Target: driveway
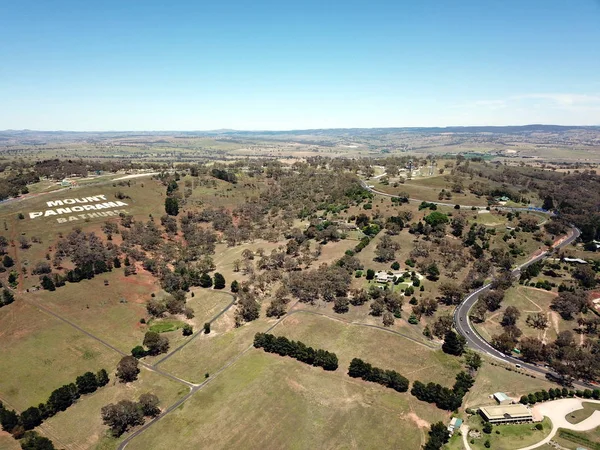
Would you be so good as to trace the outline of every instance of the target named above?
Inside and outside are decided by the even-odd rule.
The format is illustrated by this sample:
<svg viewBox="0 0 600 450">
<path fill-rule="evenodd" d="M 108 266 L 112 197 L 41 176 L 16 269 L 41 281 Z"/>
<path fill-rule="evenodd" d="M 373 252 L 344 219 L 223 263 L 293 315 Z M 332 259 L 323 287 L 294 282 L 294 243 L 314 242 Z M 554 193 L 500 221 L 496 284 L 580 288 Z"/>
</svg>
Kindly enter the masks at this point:
<svg viewBox="0 0 600 450">
<path fill-rule="evenodd" d="M 552 422 L 553 428 L 548 436 L 536 444 L 518 450 L 531 450 L 541 446 L 549 442 L 555 435 L 559 428 L 569 429 L 575 431 L 587 431 L 600 426 L 600 411 L 594 411 L 592 415 L 583 421 L 576 424 L 571 424 L 566 420 L 566 416 L 576 410 L 583 408 L 582 403 L 585 402 L 600 404 L 600 400 L 570 398 L 544 402 L 533 407 L 534 415 L 547 416 Z"/>
</svg>

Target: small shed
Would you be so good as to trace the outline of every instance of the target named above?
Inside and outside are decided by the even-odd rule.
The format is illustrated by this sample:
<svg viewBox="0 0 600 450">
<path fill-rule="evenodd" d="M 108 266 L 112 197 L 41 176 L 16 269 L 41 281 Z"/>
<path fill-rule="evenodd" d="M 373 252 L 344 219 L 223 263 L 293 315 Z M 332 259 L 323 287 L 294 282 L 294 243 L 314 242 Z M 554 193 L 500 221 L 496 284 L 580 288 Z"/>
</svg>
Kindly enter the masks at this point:
<svg viewBox="0 0 600 450">
<path fill-rule="evenodd" d="M 455 417 L 451 419 L 450 423 L 447 428 L 450 433 L 452 436 L 454 432 L 461 427 L 463 420 Z"/>
<path fill-rule="evenodd" d="M 507 394 L 500 392 L 498 392 L 493 394 L 493 398 L 497 401 L 497 403 L 501 405 L 510 404 L 512 403 L 512 399 L 506 395 Z"/>
</svg>

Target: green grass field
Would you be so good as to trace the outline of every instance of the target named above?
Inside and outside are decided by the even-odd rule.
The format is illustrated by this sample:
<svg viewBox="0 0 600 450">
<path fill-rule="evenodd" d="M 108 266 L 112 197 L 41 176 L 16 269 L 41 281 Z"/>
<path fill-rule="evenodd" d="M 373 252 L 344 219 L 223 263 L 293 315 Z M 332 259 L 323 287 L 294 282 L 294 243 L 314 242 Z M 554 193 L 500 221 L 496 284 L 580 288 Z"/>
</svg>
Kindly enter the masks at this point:
<svg viewBox="0 0 600 450">
<path fill-rule="evenodd" d="M 552 428 L 552 423 L 548 418 L 544 418 L 543 422 L 541 422 L 543 426 L 543 430 L 537 430 L 534 424 L 518 424 L 498 425 L 494 426 L 491 434 L 482 433 L 482 437 L 473 441 L 469 440 L 470 445 L 473 450 L 486 450 L 485 443 L 489 439 L 491 449 L 504 450 L 513 450 L 532 445 L 544 439 L 550 432 Z M 481 431 L 483 424 L 482 419 L 478 416 L 472 416 L 468 421 L 470 429 L 477 429 Z"/>
<path fill-rule="evenodd" d="M 157 395 L 160 401 L 159 408 L 164 409 L 188 392 L 188 387 L 146 369 L 142 369 L 137 380 L 133 382 L 125 384 L 118 382 L 112 373 L 110 374 L 111 380 L 108 385 L 89 395 L 82 397 L 73 405 L 65 411 L 59 413 L 42 424 L 40 431 L 52 440 L 57 448 L 74 449 L 92 449 L 97 448 L 114 449 L 118 440 L 112 437 L 107 427 L 103 424 L 100 412 L 102 407 L 108 404 L 117 402 L 124 399 L 137 401 L 141 394 L 149 392 Z M 82 424 L 85 424 L 85 433 L 82 433 Z"/>
<path fill-rule="evenodd" d="M 589 417 L 596 411 L 600 411 L 600 404 L 593 403 L 589 402 L 582 402 L 583 409 L 576 410 L 566 416 L 566 420 L 570 423 L 575 424 L 581 422 Z"/>
<path fill-rule="evenodd" d="M 416 401 L 408 394 L 401 394 L 383 387 L 349 378 L 341 368 L 332 373 L 286 358 L 253 349 L 241 359 L 177 410 L 131 442 L 128 447 L 132 449 L 217 449 L 240 448 L 250 449 L 367 448 L 419 448 L 424 442 L 429 423 L 446 419 L 447 414 L 430 405 Z"/>
<path fill-rule="evenodd" d="M 21 300 L 16 302 L 6 307 L 0 308 L 0 335 L 2 342 L 0 349 L 0 357 L 2 372 L 0 379 L 0 400 L 19 411 L 46 401 L 53 390 L 65 384 L 74 382 L 76 377 L 87 371 L 95 372 L 102 368 L 112 372 L 121 356 L 67 324 L 52 316 Z"/>
</svg>

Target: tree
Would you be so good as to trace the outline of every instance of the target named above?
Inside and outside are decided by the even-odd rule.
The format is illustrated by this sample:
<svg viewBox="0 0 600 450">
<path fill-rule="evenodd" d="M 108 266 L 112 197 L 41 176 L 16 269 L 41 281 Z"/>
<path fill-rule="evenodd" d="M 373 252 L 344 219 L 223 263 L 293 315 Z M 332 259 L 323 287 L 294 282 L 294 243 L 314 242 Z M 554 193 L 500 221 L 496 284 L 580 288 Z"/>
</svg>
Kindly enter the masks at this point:
<svg viewBox="0 0 600 450">
<path fill-rule="evenodd" d="M 208 322 L 204 324 L 203 329 L 205 334 L 209 334 L 211 329 L 211 326 L 209 322 Z"/>
<path fill-rule="evenodd" d="M 131 351 L 132 356 L 136 358 L 137 359 L 139 359 L 146 356 L 147 354 L 147 352 L 142 345 L 136 345 Z"/>
<path fill-rule="evenodd" d="M 381 262 L 385 262 L 394 260 L 396 251 L 400 249 L 400 245 L 393 241 L 389 235 L 383 235 L 377 245 L 375 250 L 376 260 Z"/>
<path fill-rule="evenodd" d="M 394 316 L 391 311 L 385 311 L 383 314 L 383 324 L 385 327 L 389 327 L 393 325 L 395 321 Z"/>
<path fill-rule="evenodd" d="M 476 371 L 477 370 L 481 367 L 482 363 L 482 359 L 479 353 L 470 350 L 466 350 L 464 354 L 465 362 L 467 366 L 470 370 Z"/>
<path fill-rule="evenodd" d="M 482 430 L 483 432 L 487 434 L 491 434 L 493 430 L 493 427 L 491 423 L 487 422 L 483 425 Z"/>
<path fill-rule="evenodd" d="M 30 407 L 21 413 L 20 417 L 20 421 L 23 426 L 24 430 L 31 430 L 38 426 L 42 423 L 43 419 L 39 408 L 35 407 Z"/>
<path fill-rule="evenodd" d="M 237 293 L 239 290 L 240 286 L 238 281 L 236 280 L 234 280 L 231 284 L 230 289 L 232 293 Z"/>
<path fill-rule="evenodd" d="M 98 388 L 107 385 L 109 381 L 109 377 L 107 371 L 104 369 L 99 370 L 96 375 Z"/>
<path fill-rule="evenodd" d="M 438 317 L 434 323 L 432 327 L 432 331 L 433 335 L 439 338 L 443 338 L 449 330 L 450 331 L 453 325 L 453 318 L 449 314 L 445 314 Z"/>
<path fill-rule="evenodd" d="M 400 268 L 400 264 L 396 261 L 391 264 L 392 271 L 393 270 L 399 270 Z"/>
<path fill-rule="evenodd" d="M 540 313 L 536 313 L 528 316 L 527 315 L 526 324 L 533 328 L 543 330 L 548 327 L 548 319 L 546 314 Z"/>
<path fill-rule="evenodd" d="M 147 311 L 151 316 L 159 318 L 164 316 L 167 309 L 165 302 L 154 297 L 147 301 L 146 306 Z"/>
<path fill-rule="evenodd" d="M 225 279 L 220 273 L 216 272 L 214 275 L 214 289 L 221 289 L 225 288 L 226 284 Z"/>
<path fill-rule="evenodd" d="M 205 272 L 201 275 L 199 282 L 200 286 L 204 288 L 209 288 L 213 285 L 213 281 L 209 274 Z"/>
<path fill-rule="evenodd" d="M 143 424 L 144 420 L 142 409 L 138 407 L 137 403 L 127 400 L 122 400 L 115 404 L 110 404 L 102 407 L 101 412 L 103 422 L 110 427 L 112 434 L 116 437 L 120 436 L 130 427 Z"/>
<path fill-rule="evenodd" d="M 493 347 L 501 352 L 506 354 L 510 354 L 517 342 L 507 333 L 505 332 L 501 334 L 493 337 L 491 342 Z"/>
<path fill-rule="evenodd" d="M 151 331 L 147 331 L 144 337 L 143 345 L 148 348 L 148 353 L 151 355 L 157 355 L 161 353 L 167 353 L 169 346 L 169 342 L 168 338 L 160 335 L 159 333 Z"/>
<path fill-rule="evenodd" d="M 179 204 L 177 199 L 173 197 L 167 197 L 165 200 L 165 210 L 168 215 L 173 216 L 177 216 L 179 212 Z"/>
<path fill-rule="evenodd" d="M 559 313 L 564 320 L 573 320 L 573 315 L 587 310 L 588 302 L 586 293 L 580 290 L 573 292 L 565 291 L 561 292 L 552 300 L 551 307 Z"/>
<path fill-rule="evenodd" d="M 45 437 L 39 435 L 33 431 L 28 431 L 24 436 L 20 443 L 22 450 L 56 450 L 51 440 Z"/>
<path fill-rule="evenodd" d="M 466 343 L 466 339 L 453 331 L 449 330 L 444 337 L 444 342 L 442 346 L 442 349 L 445 353 L 457 356 L 461 356 L 463 354 Z"/>
<path fill-rule="evenodd" d="M 95 374 L 89 371 L 76 378 L 76 385 L 80 394 L 84 394 L 91 393 L 97 390 L 98 386 L 97 378 Z"/>
<path fill-rule="evenodd" d="M 8 288 L 4 288 L 2 294 L 2 298 L 0 301 L 0 306 L 4 306 L 10 304 L 14 302 L 14 295 Z"/>
<path fill-rule="evenodd" d="M 12 258 L 8 255 L 4 255 L 2 262 L 3 266 L 7 268 L 9 268 L 13 266 L 14 264 L 14 262 Z"/>
<path fill-rule="evenodd" d="M 76 385 L 72 383 L 71 384 L 63 386 L 53 391 L 50 396 L 47 403 L 48 406 L 53 413 L 66 410 L 79 396 L 79 394 Z"/>
<path fill-rule="evenodd" d="M 124 383 L 129 382 L 136 380 L 140 370 L 138 366 L 138 361 L 135 357 L 131 356 L 125 356 L 119 361 L 117 368 L 116 376 Z"/>
<path fill-rule="evenodd" d="M 424 221 L 429 225 L 434 228 L 440 228 L 444 225 L 449 222 L 448 216 L 445 214 L 438 211 L 435 211 L 424 217 Z"/>
<path fill-rule="evenodd" d="M 578 280 L 581 286 L 585 288 L 593 288 L 597 285 L 596 278 L 596 272 L 591 266 L 586 264 L 587 265 L 580 265 L 575 269 L 573 273 L 573 277 Z"/>
<path fill-rule="evenodd" d="M 4 431 L 10 432 L 17 426 L 19 422 L 19 418 L 17 414 L 14 410 L 9 410 L 2 407 L 0 410 L 0 423 Z"/>
<path fill-rule="evenodd" d="M 492 290 L 487 293 L 483 295 L 480 299 L 487 307 L 488 311 L 494 311 L 500 308 L 502 301 L 504 297 L 504 290 Z"/>
<path fill-rule="evenodd" d="M 349 299 L 346 297 L 337 297 L 334 301 L 334 304 L 333 311 L 339 314 L 347 313 L 349 310 Z"/>
<path fill-rule="evenodd" d="M 464 292 L 463 288 L 459 285 L 455 283 L 451 282 L 444 282 L 440 287 L 440 292 L 442 296 L 442 299 L 446 305 L 457 305 L 461 302 Z"/>
<path fill-rule="evenodd" d="M 449 441 L 450 434 L 446 426 L 443 422 L 438 422 L 431 425 L 429 433 L 429 438 L 427 442 L 423 448 L 425 450 L 439 450 Z"/>
<path fill-rule="evenodd" d="M 145 393 L 140 396 L 139 400 L 139 404 L 142 410 L 144 416 L 152 417 L 156 417 L 160 413 L 160 409 L 158 408 L 159 400 L 157 396 L 153 394 L 149 393 Z"/>
<path fill-rule="evenodd" d="M 46 275 L 44 275 L 41 280 L 41 285 L 43 289 L 50 291 L 55 291 L 56 288 L 54 283 L 51 278 Z"/>
<path fill-rule="evenodd" d="M 436 281 L 438 280 L 440 275 L 440 271 L 436 263 L 432 262 L 426 269 L 427 277 L 430 281 Z"/>
<path fill-rule="evenodd" d="M 508 306 L 505 310 L 502 319 L 501 324 L 503 327 L 512 326 L 516 325 L 516 323 L 521 314 L 518 308 L 512 306 Z"/>
<path fill-rule="evenodd" d="M 372 280 L 373 279 L 375 275 L 375 271 L 371 269 L 367 269 L 366 275 L 366 279 L 368 280 Z"/>
<path fill-rule="evenodd" d="M 183 336 L 189 336 L 193 334 L 193 329 L 192 325 L 188 324 L 185 324 L 182 329 L 182 332 Z"/>
</svg>

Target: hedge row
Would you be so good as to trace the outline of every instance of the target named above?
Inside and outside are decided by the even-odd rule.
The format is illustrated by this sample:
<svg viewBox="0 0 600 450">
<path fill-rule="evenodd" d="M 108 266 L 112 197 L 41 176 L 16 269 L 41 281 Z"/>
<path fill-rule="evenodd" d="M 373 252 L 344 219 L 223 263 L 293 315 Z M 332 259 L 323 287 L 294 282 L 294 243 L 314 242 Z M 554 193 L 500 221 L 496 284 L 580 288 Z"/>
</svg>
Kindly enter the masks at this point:
<svg viewBox="0 0 600 450">
<path fill-rule="evenodd" d="M 324 370 L 333 371 L 338 368 L 338 359 L 337 354 L 320 349 L 314 349 L 305 345 L 304 343 L 297 341 L 291 341 L 285 337 L 277 337 L 271 334 L 261 333 L 256 333 L 254 340 L 254 347 L 258 348 L 262 348 L 267 352 L 279 354 L 281 356 L 289 356 L 302 362 L 315 366 L 322 367 Z"/>
<path fill-rule="evenodd" d="M 590 390 L 591 389 L 579 390 L 569 390 L 566 388 L 550 388 L 552 389 L 538 391 L 527 395 L 523 395 L 520 399 L 520 403 L 525 404 L 533 404 L 540 402 L 561 398 L 574 397 L 576 396 L 588 399 L 592 398 L 597 400 L 600 399 L 600 389 Z"/>
<path fill-rule="evenodd" d="M 450 411 L 454 411 L 460 407 L 464 396 L 473 385 L 474 381 L 472 376 L 465 372 L 460 372 L 456 377 L 456 381 L 452 389 L 431 382 L 426 385 L 419 381 L 415 381 L 411 390 L 411 394 L 423 401 L 430 403 L 435 403 L 438 408 Z"/>
<path fill-rule="evenodd" d="M 33 406 L 25 410 L 19 415 L 13 410 L 6 409 L 0 402 L 0 423 L 4 431 L 11 433 L 17 439 L 21 438 L 26 431 L 31 430 L 38 426 L 46 419 L 53 416 L 60 411 L 64 411 L 70 406 L 82 395 L 94 392 L 98 388 L 107 384 L 109 380 L 107 372 L 103 369 L 96 374 L 88 372 L 76 378 L 76 382 L 66 385 L 54 390 L 46 403 L 41 403 L 37 407 Z"/>
<path fill-rule="evenodd" d="M 351 362 L 349 367 L 348 374 L 350 377 L 364 379 L 362 380 L 378 383 L 395 390 L 399 392 L 407 392 L 409 385 L 409 380 L 394 370 L 385 370 L 375 367 L 355 357 Z"/>
</svg>

